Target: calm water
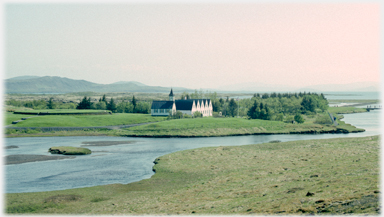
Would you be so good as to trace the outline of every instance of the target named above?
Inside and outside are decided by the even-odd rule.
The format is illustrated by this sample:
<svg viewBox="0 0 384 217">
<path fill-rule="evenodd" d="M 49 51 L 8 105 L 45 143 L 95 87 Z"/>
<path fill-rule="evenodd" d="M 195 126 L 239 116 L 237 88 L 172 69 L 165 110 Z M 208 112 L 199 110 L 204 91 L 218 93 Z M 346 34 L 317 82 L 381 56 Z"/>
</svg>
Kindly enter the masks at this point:
<svg viewBox="0 0 384 217">
<path fill-rule="evenodd" d="M 5 166 L 5 189 L 6 193 L 49 191 L 93 186 L 116 183 L 122 183 L 124 184 L 150 178 L 154 173 L 152 172 L 153 160 L 158 157 L 163 155 L 182 150 L 204 147 L 241 145 L 263 143 L 273 140 L 289 141 L 298 140 L 319 139 L 343 137 L 360 137 L 380 134 L 379 123 L 379 112 L 378 110 L 365 113 L 345 115 L 345 121 L 358 127 L 365 128 L 366 132 L 354 134 L 334 134 L 300 135 L 295 134 L 289 135 L 270 135 L 202 138 L 169 138 L 153 139 L 149 138 L 95 137 L 42 137 L 20 138 L 5 138 L 5 145 L 16 145 L 20 148 L 4 150 L 6 155 L 21 154 L 36 154 L 51 155 L 46 151 L 53 146 L 71 146 L 80 147 L 82 142 L 88 141 L 133 141 L 136 143 L 101 147 L 86 147 L 92 150 L 93 154 L 85 156 L 78 156 L 73 159 L 58 160 L 26 163 L 22 164 Z"/>
</svg>

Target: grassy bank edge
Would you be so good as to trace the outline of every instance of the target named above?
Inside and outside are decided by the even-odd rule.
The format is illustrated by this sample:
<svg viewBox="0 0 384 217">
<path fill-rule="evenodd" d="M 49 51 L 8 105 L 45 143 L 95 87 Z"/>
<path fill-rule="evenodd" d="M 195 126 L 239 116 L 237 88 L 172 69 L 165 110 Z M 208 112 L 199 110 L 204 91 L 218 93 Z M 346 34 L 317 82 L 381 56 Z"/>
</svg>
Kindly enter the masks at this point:
<svg viewBox="0 0 384 217">
<path fill-rule="evenodd" d="M 275 144 L 266 143 L 254 145 L 215 147 L 211 147 L 180 151 L 156 158 L 154 167 L 156 174 L 149 179 L 127 184 L 114 184 L 83 188 L 43 192 L 6 194 L 6 213 L 99 214 L 192 214 L 196 213 L 215 214 L 255 214 L 259 213 L 270 214 L 277 214 L 282 212 L 294 214 L 308 214 L 322 212 L 328 214 L 365 213 L 377 213 L 378 202 L 379 166 L 378 158 L 379 136 L 369 136 L 357 138 L 344 138 L 298 141 L 287 142 Z M 269 167 L 271 162 L 262 159 L 271 160 L 270 156 L 263 155 L 276 153 L 287 154 L 291 157 L 286 163 Z M 255 169 L 249 168 L 250 164 L 236 162 L 240 160 L 249 161 L 251 156 Z M 323 152 L 319 155 L 311 153 L 315 150 L 328 150 L 328 154 Z M 306 196 L 308 189 L 319 189 L 313 190 L 314 196 Z M 361 185 L 349 180 L 353 178 L 365 183 Z M 276 159 L 285 161 L 286 157 L 282 156 Z M 373 142 L 378 144 L 361 147 Z M 336 166 L 343 166 L 344 171 Z M 281 197 L 281 192 L 288 196 Z M 241 203 L 245 208 L 239 209 Z M 200 158 L 209 157 L 205 161 Z M 333 157 L 330 160 L 324 156 Z M 263 186 L 253 186 L 259 183 Z M 335 147 L 331 151 L 328 147 Z M 181 164 L 174 163 L 181 160 Z M 265 166 L 258 165 L 263 162 Z M 369 198 L 374 199 L 367 202 Z"/>
</svg>

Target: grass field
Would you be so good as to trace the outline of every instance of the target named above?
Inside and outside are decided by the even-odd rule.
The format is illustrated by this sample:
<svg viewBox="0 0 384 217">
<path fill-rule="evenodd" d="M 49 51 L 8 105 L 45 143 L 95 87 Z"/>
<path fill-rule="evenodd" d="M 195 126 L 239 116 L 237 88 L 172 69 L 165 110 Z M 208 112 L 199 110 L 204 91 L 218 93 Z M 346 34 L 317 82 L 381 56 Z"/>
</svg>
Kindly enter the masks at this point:
<svg viewBox="0 0 384 217">
<path fill-rule="evenodd" d="M 22 120 L 20 119 L 33 116 L 35 115 L 26 115 L 14 114 L 11 112 L 7 112 L 4 117 L 5 125 L 9 125 L 12 124 L 13 121 Z"/>
<path fill-rule="evenodd" d="M 243 146 L 202 148 L 177 152 L 157 158 L 155 167 L 156 173 L 149 179 L 124 185 L 118 184 L 48 192 L 6 194 L 5 213 L 50 214 L 112 214 L 119 215 L 124 214 L 139 215 L 146 214 L 157 215 L 174 214 L 214 214 L 219 215 L 226 214 L 309 214 L 313 213 L 338 214 L 356 213 L 379 214 L 379 136 L 371 137 L 297 141 L 278 143 L 269 143 Z"/>
<path fill-rule="evenodd" d="M 339 114 L 344 114 L 357 113 L 366 112 L 368 111 L 364 108 L 348 107 L 329 107 L 328 110 L 330 113 Z"/>
<path fill-rule="evenodd" d="M 379 101 L 381 100 L 369 99 L 328 99 L 327 101 L 330 103 L 350 103 L 367 104 L 373 104 L 381 102 Z"/>
<path fill-rule="evenodd" d="M 107 110 L 101 110 L 83 109 L 81 110 L 77 109 L 45 109 L 41 110 L 15 110 L 15 112 L 32 113 L 95 113 L 106 112 L 110 112 Z"/>
<path fill-rule="evenodd" d="M 160 137 L 164 136 L 169 137 L 183 137 L 206 136 L 219 136 L 242 135 L 265 134 L 298 133 L 318 133 L 335 131 L 339 128 L 330 125 L 314 124 L 312 119 L 306 123 L 302 124 L 292 124 L 276 121 L 258 120 L 260 119 L 251 120 L 240 118 L 199 118 L 197 119 L 181 119 L 171 120 L 140 126 L 124 129 L 124 135 L 132 136 L 137 136 Z M 347 130 L 355 130 L 360 131 L 356 128 L 352 126 Z"/>
<path fill-rule="evenodd" d="M 105 126 L 122 125 L 126 125 L 140 123 L 161 121 L 165 119 L 164 117 L 154 117 L 148 114 L 142 114 L 120 113 L 116 113 L 111 115 L 70 115 L 62 116 L 58 115 L 46 116 L 37 116 L 18 123 L 13 126 L 18 127 L 78 127 Z M 15 114 L 7 113 L 6 116 L 7 121 L 15 119 L 21 116 Z"/>
</svg>

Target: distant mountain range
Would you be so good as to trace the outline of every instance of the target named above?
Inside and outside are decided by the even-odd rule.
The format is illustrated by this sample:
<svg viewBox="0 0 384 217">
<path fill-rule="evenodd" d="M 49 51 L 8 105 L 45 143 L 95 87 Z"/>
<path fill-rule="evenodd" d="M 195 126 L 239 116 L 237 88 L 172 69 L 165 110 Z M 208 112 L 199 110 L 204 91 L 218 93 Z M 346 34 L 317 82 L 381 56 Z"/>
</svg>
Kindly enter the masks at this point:
<svg viewBox="0 0 384 217">
<path fill-rule="evenodd" d="M 94 92 L 140 92 L 163 93 L 168 93 L 171 87 L 149 86 L 139 82 L 133 81 L 121 81 L 110 84 L 99 84 L 83 80 L 76 80 L 63 77 L 53 76 L 46 76 L 42 77 L 36 76 L 20 76 L 5 80 L 6 93 L 58 93 L 81 92 L 85 92 L 89 91 Z M 246 83 L 242 83 L 224 86 L 214 89 L 210 89 L 208 91 L 241 93 L 270 92 L 301 92 L 305 91 L 316 92 L 380 92 L 380 82 L 362 82 L 347 84 L 332 84 L 316 85 L 300 88 L 287 85 L 275 85 L 252 82 L 248 82 Z M 172 87 L 175 92 L 194 92 L 194 90 L 181 87 Z"/>
<path fill-rule="evenodd" d="M 5 80 L 6 93 L 58 93 L 81 92 L 85 92 L 89 91 L 94 92 L 170 92 L 171 87 L 150 86 L 143 84 L 139 82 L 131 81 L 122 81 L 110 84 L 99 84 L 83 80 L 76 80 L 63 77 L 53 76 L 46 76 L 42 77 L 34 76 L 20 76 Z M 185 88 L 179 87 L 172 87 L 175 92 L 191 91 L 193 90 Z"/>
</svg>

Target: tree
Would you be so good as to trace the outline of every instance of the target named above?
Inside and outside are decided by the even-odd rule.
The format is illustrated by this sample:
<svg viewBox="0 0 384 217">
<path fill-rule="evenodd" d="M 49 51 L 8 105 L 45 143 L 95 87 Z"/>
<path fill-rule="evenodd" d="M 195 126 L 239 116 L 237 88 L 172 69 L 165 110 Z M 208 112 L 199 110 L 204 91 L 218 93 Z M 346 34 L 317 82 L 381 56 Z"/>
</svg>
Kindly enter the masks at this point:
<svg viewBox="0 0 384 217">
<path fill-rule="evenodd" d="M 278 121 L 283 121 L 284 117 L 284 114 L 282 113 L 280 113 L 276 115 L 275 120 Z"/>
<path fill-rule="evenodd" d="M 184 91 L 181 95 L 180 99 L 182 100 L 186 99 L 190 99 L 190 97 L 188 93 Z"/>
<path fill-rule="evenodd" d="M 103 101 L 103 102 L 107 103 L 107 102 L 106 98 L 105 93 L 102 98 L 99 99 L 99 102 Z"/>
<path fill-rule="evenodd" d="M 117 110 L 116 105 L 113 99 L 114 98 L 111 98 L 109 103 L 107 105 L 107 110 L 109 110 L 113 112 L 116 112 L 116 108 Z"/>
<path fill-rule="evenodd" d="M 196 118 L 202 117 L 202 114 L 198 111 L 197 111 L 193 113 L 193 117 Z"/>
<path fill-rule="evenodd" d="M 135 113 L 136 105 L 137 103 L 135 98 L 133 94 L 132 103 L 134 110 Z"/>
<path fill-rule="evenodd" d="M 47 105 L 48 109 L 54 109 L 56 106 L 54 102 L 53 101 L 53 97 L 51 97 L 48 102 Z"/>
<path fill-rule="evenodd" d="M 80 102 L 76 108 L 77 109 L 91 109 L 91 100 L 89 96 L 88 100 L 86 96 L 84 96 L 84 97 L 81 102 Z"/>
<path fill-rule="evenodd" d="M 298 112 L 294 117 L 294 120 L 298 123 L 304 123 L 305 120 L 304 119 L 302 116 L 302 114 L 301 116 Z"/>
<path fill-rule="evenodd" d="M 233 98 L 229 101 L 228 109 L 227 113 L 229 114 L 227 115 L 234 117 L 237 113 L 237 104 Z"/>
<path fill-rule="evenodd" d="M 105 102 L 101 100 L 97 103 L 96 102 L 95 108 L 99 110 L 106 110 L 106 102 Z"/>
<path fill-rule="evenodd" d="M 259 112 L 258 114 L 256 110 L 259 109 L 259 105 L 257 101 L 255 99 L 253 106 L 248 110 L 247 115 L 250 117 L 248 118 L 255 119 L 259 118 Z"/>
</svg>

